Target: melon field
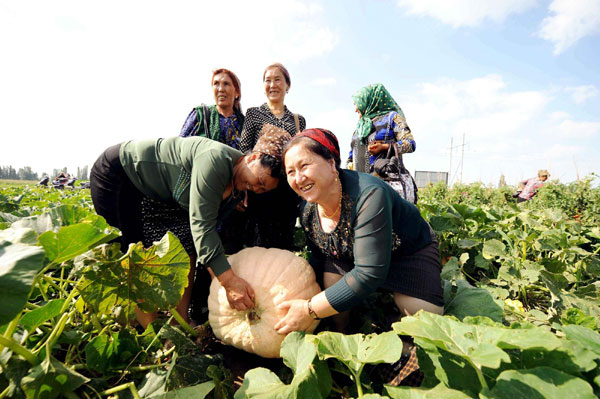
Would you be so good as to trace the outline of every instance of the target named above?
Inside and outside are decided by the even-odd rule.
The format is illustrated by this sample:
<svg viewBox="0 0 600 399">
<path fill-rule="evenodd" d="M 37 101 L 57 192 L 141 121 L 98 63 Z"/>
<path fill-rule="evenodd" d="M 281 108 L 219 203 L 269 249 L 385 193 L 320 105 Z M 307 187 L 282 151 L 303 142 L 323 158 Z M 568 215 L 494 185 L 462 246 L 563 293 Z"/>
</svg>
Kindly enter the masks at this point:
<svg viewBox="0 0 600 399">
<path fill-rule="evenodd" d="M 110 241 L 121 233 L 94 213 L 88 190 L 55 190 L 47 187 L 0 185 L 0 398 L 437 398 L 529 398 L 595 398 L 600 396 L 600 192 L 593 175 L 581 181 L 565 184 L 553 182 L 544 186 L 532 200 L 517 205 L 511 195 L 515 188 L 490 188 L 480 185 L 431 186 L 421 191 L 418 208 L 439 236 L 445 301 L 445 316 L 421 313 L 400 320 L 389 295 L 378 292 L 353 312 L 351 334 L 332 332 L 332 324 L 325 319 L 313 334 L 289 333 L 281 346 L 281 359 L 263 359 L 218 343 L 207 323 L 192 328 L 173 311 L 187 283 L 189 258 L 176 238 L 170 233 L 150 248 L 132 245 L 126 253 Z M 383 365 L 399 359 L 402 345 L 400 336 L 413 336 L 423 377 L 421 387 L 387 386 L 380 373 Z M 160 319 L 143 331 L 133 317 L 136 303 L 146 311 L 159 311 Z"/>
</svg>

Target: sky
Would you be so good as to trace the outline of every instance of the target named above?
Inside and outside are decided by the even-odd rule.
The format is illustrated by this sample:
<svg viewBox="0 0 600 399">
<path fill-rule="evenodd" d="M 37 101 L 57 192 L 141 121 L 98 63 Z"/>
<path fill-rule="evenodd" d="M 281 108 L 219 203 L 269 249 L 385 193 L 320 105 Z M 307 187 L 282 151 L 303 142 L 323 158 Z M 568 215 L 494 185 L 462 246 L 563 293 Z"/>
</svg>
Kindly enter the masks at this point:
<svg viewBox="0 0 600 399">
<path fill-rule="evenodd" d="M 91 165 L 105 148 L 125 140 L 177 136 L 188 113 L 200 103 L 214 104 L 210 83 L 211 71 L 222 66 L 235 72 L 242 82 L 242 108 L 260 105 L 266 101 L 262 81 L 265 66 L 281 61 L 291 73 L 291 88 L 284 101 L 291 111 L 305 116 L 308 127 L 327 128 L 336 134 L 345 155 L 358 120 L 351 95 L 370 83 L 383 83 L 404 111 L 416 142 L 416 151 L 403 157 L 409 171 L 450 171 L 450 182 L 497 184 L 502 174 L 510 185 L 536 174 L 538 169 L 549 169 L 552 178 L 568 183 L 600 170 L 600 0 L 397 0 L 295 1 L 291 0 L 217 1 L 174 1 L 0 0 L 0 165 L 29 166 L 39 174 L 66 166 L 72 172 L 85 165 Z"/>
</svg>

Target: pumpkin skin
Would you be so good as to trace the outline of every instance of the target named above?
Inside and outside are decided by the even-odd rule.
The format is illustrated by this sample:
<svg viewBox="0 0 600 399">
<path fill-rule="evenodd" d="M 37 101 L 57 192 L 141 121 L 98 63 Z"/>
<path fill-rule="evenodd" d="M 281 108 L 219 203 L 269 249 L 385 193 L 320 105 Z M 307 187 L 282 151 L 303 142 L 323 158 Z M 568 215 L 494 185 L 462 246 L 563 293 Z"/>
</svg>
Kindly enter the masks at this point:
<svg viewBox="0 0 600 399">
<path fill-rule="evenodd" d="M 286 315 L 287 310 L 276 309 L 278 305 L 286 300 L 297 299 L 308 299 L 321 291 L 312 268 L 307 261 L 289 251 L 275 248 L 249 247 L 227 258 L 235 274 L 247 281 L 255 292 L 255 308 L 240 311 L 231 308 L 228 302 L 225 290 L 216 278 L 212 280 L 208 301 L 209 321 L 215 336 L 229 345 L 266 358 L 280 358 L 280 347 L 285 335 L 278 334 L 273 327 Z M 308 332 L 312 332 L 319 323 L 315 320 Z"/>
</svg>

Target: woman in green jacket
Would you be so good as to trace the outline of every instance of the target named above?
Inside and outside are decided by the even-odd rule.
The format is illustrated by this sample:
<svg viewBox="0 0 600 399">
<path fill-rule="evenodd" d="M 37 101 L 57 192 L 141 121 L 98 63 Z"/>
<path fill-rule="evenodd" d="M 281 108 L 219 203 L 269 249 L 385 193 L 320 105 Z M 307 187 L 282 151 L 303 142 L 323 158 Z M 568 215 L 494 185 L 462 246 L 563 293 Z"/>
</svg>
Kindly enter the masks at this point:
<svg viewBox="0 0 600 399">
<path fill-rule="evenodd" d="M 233 308 L 241 310 L 253 306 L 253 293 L 251 287 L 231 270 L 216 229 L 219 219 L 234 209 L 246 191 L 260 193 L 272 190 L 277 186 L 280 176 L 282 147 L 291 138 L 286 132 L 266 132 L 257 143 L 252 152 L 246 155 L 224 144 L 203 137 L 182 138 L 178 137 L 140 141 L 131 141 L 110 147 L 99 157 L 92 169 L 90 179 L 92 200 L 97 213 L 105 218 L 108 223 L 122 230 L 121 244 L 123 249 L 129 244 L 142 241 L 141 204 L 143 198 L 174 202 L 189 212 L 190 226 L 199 264 L 205 265 L 219 280 L 226 290 L 228 299 Z M 187 288 L 177 310 L 187 321 L 191 289 L 191 282 Z M 156 316 L 138 312 L 138 319 L 145 328 Z M 189 277 L 192 283 L 196 267 L 191 267 Z"/>
</svg>

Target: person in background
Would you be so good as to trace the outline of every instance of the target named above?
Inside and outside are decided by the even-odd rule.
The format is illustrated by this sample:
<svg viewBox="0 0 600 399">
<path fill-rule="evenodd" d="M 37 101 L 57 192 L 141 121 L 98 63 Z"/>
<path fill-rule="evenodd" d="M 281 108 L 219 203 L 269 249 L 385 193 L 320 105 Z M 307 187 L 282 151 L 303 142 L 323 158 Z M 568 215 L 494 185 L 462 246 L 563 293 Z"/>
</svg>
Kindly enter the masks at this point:
<svg viewBox="0 0 600 399">
<path fill-rule="evenodd" d="M 358 90 L 352 97 L 355 105 L 355 109 L 359 116 L 359 120 L 351 142 L 351 149 L 348 160 L 348 168 L 361 172 L 374 174 L 378 172 L 375 168 L 377 159 L 385 159 L 395 155 L 394 148 L 389 151 L 391 146 L 395 146 L 398 154 L 398 166 L 399 172 L 406 177 L 398 180 L 402 185 L 401 189 L 397 190 L 403 197 L 416 204 L 416 186 L 410 174 L 403 164 L 402 154 L 415 152 L 416 144 L 411 131 L 407 124 L 403 111 L 382 84 L 372 84 Z"/>
<path fill-rule="evenodd" d="M 415 206 L 402 198 L 392 187 L 373 175 L 340 169 L 339 143 L 333 133 L 324 129 L 308 129 L 297 135 L 289 142 L 283 153 L 284 167 L 288 184 L 303 200 L 300 207 L 300 217 L 310 251 L 309 262 L 318 275 L 322 273 L 325 290 L 307 300 L 292 300 L 284 302 L 279 306 L 288 313 L 275 327 L 278 333 L 286 334 L 292 331 L 306 330 L 313 320 L 334 316 L 337 329 L 343 332 L 348 322 L 349 310 L 380 288 L 392 292 L 396 305 L 404 315 L 411 315 L 421 310 L 442 314 L 444 302 L 440 273 L 441 267 L 437 237 Z M 395 366 L 400 370 L 413 351 L 411 345 L 405 345 L 402 361 Z"/>
<path fill-rule="evenodd" d="M 536 194 L 536 190 L 542 186 L 546 181 L 550 175 L 547 170 L 539 170 L 537 178 L 532 178 L 521 181 L 519 184 L 521 191 L 517 197 L 517 203 L 523 202 L 529 200 Z"/>
<path fill-rule="evenodd" d="M 248 222 L 246 230 L 247 246 L 275 247 L 285 249 L 293 249 L 293 237 L 299 199 L 286 184 L 282 184 L 271 193 L 258 195 L 249 194 L 248 203 Z M 259 107 L 252 107 L 247 110 L 241 141 L 241 151 L 245 152 L 252 148 L 260 136 L 264 128 L 271 126 L 284 130 L 293 136 L 305 128 L 306 122 L 303 116 L 291 112 L 284 103 L 285 98 L 291 86 L 290 73 L 281 63 L 275 63 L 266 67 L 263 74 L 264 91 L 268 101 Z"/>
<path fill-rule="evenodd" d="M 241 107 L 241 84 L 236 74 L 226 68 L 218 68 L 212 72 L 211 84 L 215 105 L 202 104 L 194 108 L 187 117 L 180 132 L 179 137 L 205 137 L 222 143 L 232 148 L 239 150 L 244 117 Z M 190 228 L 190 222 L 188 212 L 176 204 L 144 197 L 142 201 L 142 221 L 144 243 L 151 243 L 159 240 L 170 230 L 181 242 L 189 256 L 191 265 L 196 266 L 196 254 Z M 245 227 L 246 219 L 243 213 L 236 209 L 221 220 L 218 231 L 227 254 L 233 254 L 243 248 L 243 239 L 239 233 Z M 209 293 L 210 279 L 206 268 L 197 268 L 195 277 L 190 312 L 192 319 L 198 322 L 203 322 L 207 317 L 207 308 L 206 299 Z"/>
<path fill-rule="evenodd" d="M 120 229 L 123 235 L 119 239 L 123 252 L 132 243 L 143 241 L 141 201 L 145 197 L 166 202 L 174 202 L 188 213 L 189 227 L 197 256 L 198 264 L 208 267 L 225 288 L 230 305 L 235 309 L 242 310 L 253 306 L 253 291 L 247 282 L 239 277 L 231 270 L 220 238 L 217 233 L 218 221 L 235 207 L 243 199 L 245 190 L 260 193 L 274 189 L 278 183 L 281 170 L 281 155 L 284 144 L 290 139 L 290 135 L 268 130 L 257 142 L 253 151 L 245 155 L 239 151 L 223 144 L 203 137 L 184 138 L 178 137 L 140 141 L 130 141 L 110 147 L 95 162 L 90 175 L 91 195 L 95 210 L 111 225 Z M 190 265 L 189 283 L 180 302 L 176 308 L 185 320 L 189 322 L 188 309 L 195 270 L 195 265 Z M 145 313 L 137 309 L 138 320 L 144 328 L 156 318 L 155 314 Z"/>
</svg>

